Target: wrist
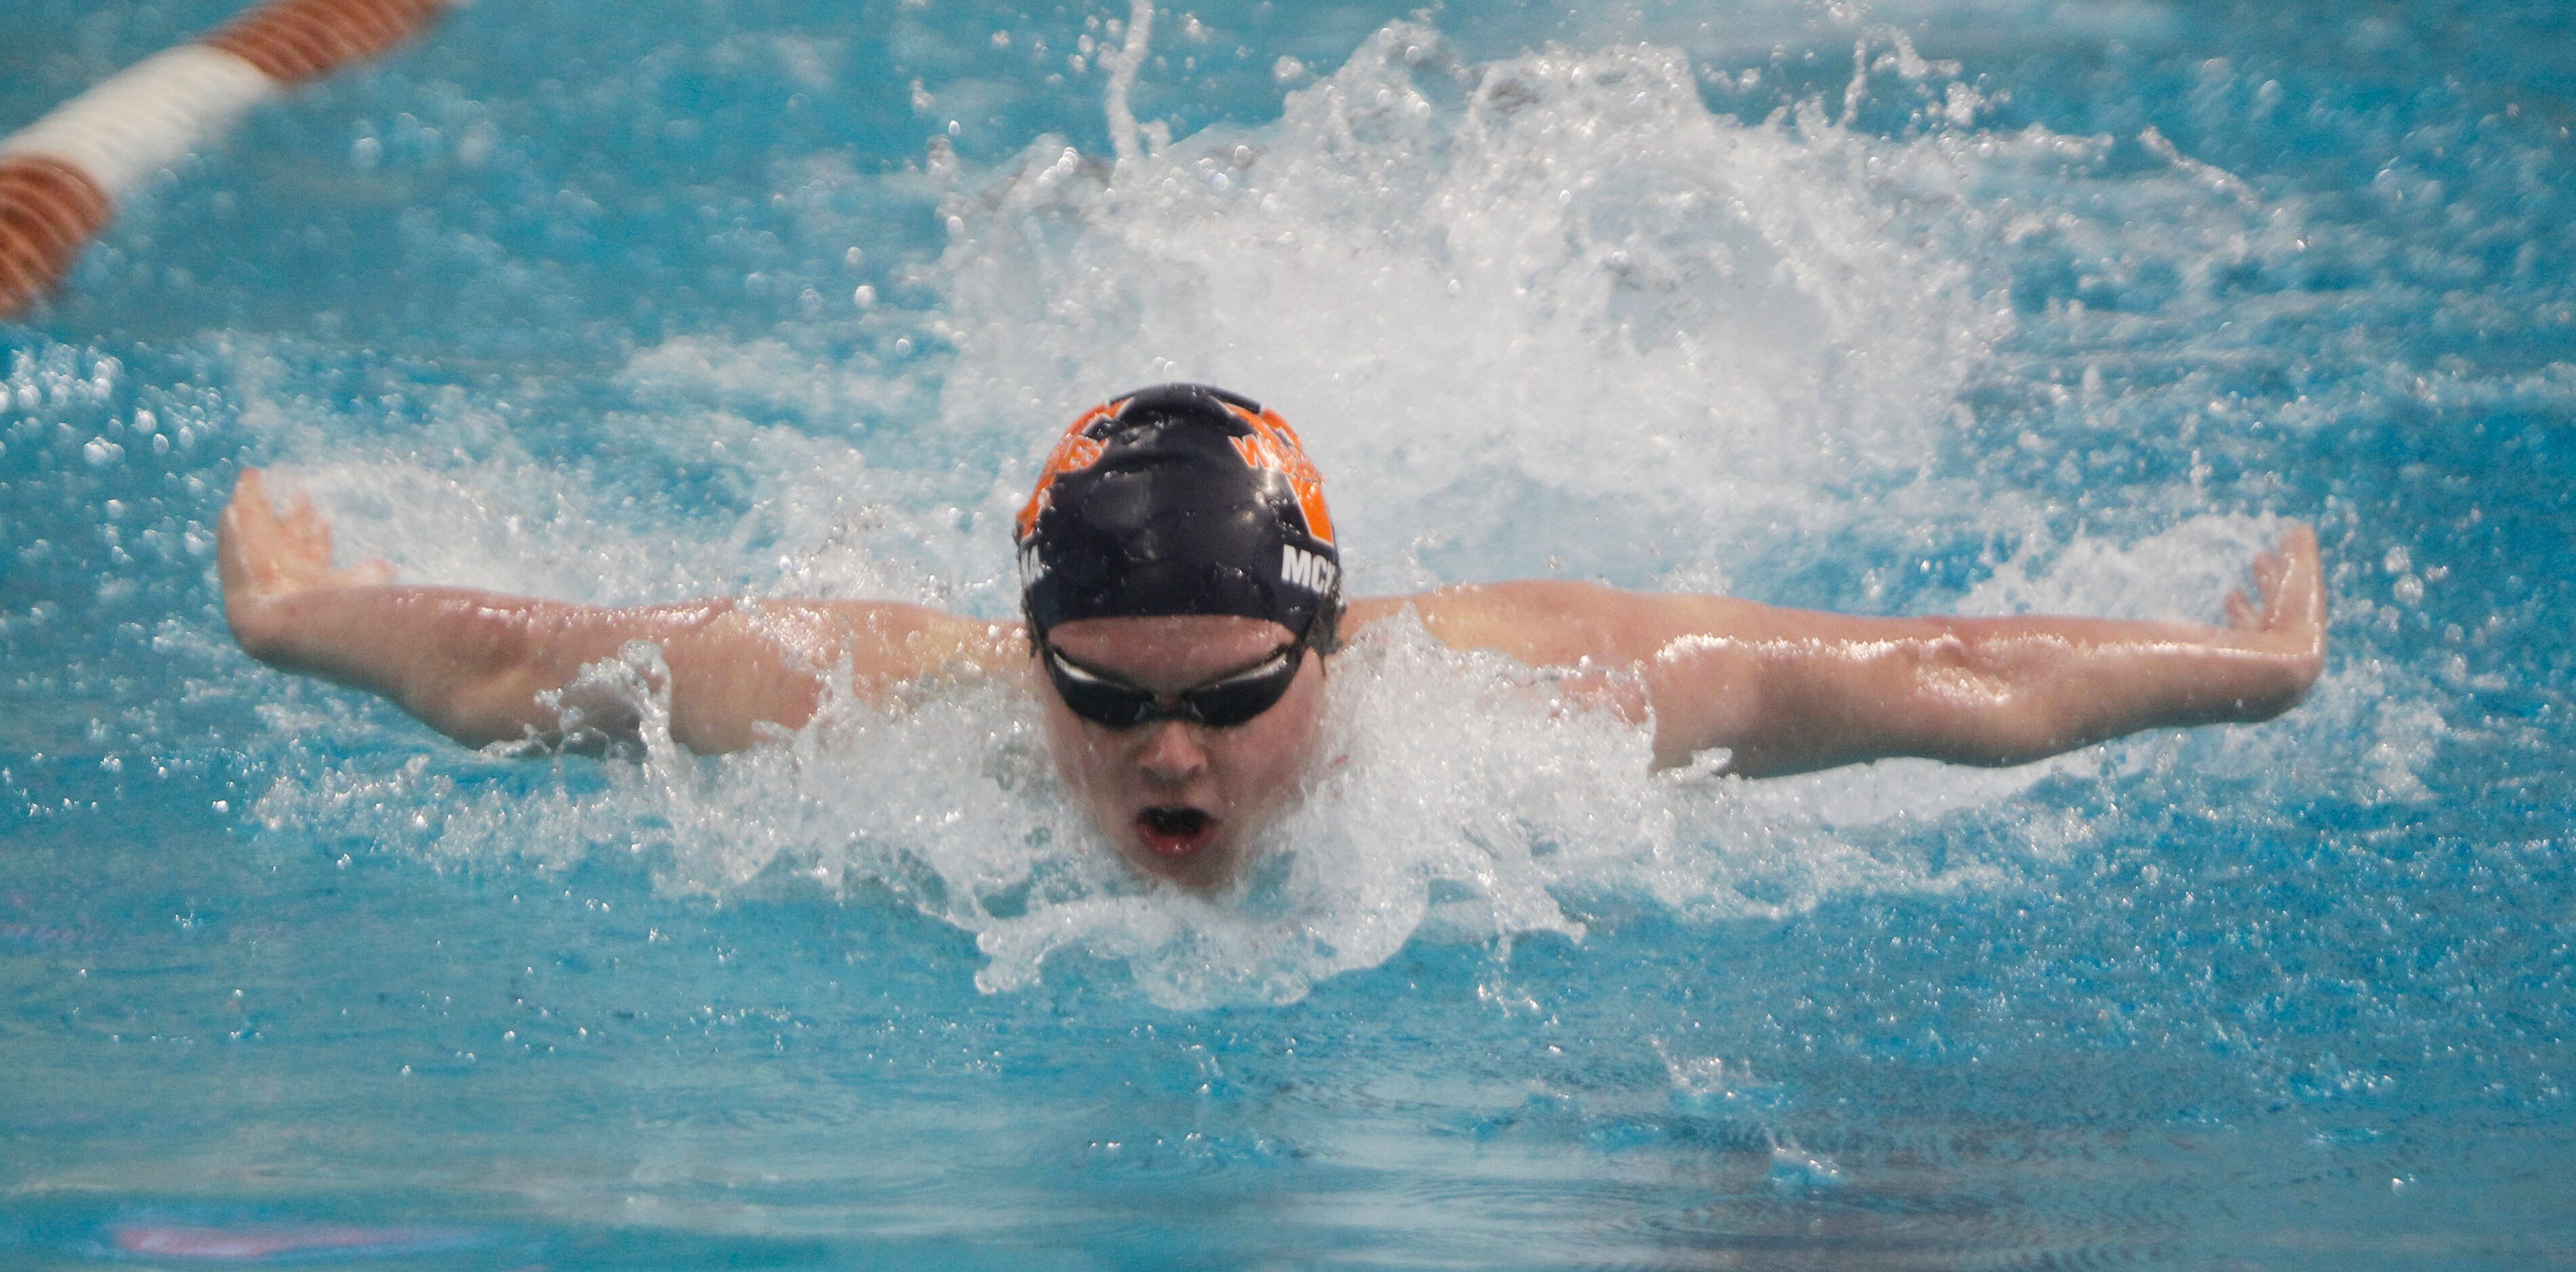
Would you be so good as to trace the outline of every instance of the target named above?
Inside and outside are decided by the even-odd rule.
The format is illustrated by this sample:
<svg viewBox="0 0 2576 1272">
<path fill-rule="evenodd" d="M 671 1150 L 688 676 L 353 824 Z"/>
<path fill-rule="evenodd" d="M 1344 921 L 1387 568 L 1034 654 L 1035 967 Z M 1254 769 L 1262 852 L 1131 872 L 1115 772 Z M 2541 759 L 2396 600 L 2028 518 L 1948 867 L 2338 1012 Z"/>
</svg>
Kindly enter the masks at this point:
<svg viewBox="0 0 2576 1272">
<path fill-rule="evenodd" d="M 286 625 L 277 600 L 269 596 L 226 595 L 224 603 L 224 614 L 232 635 L 243 650 L 256 660 L 273 663 L 277 661 L 282 646 Z"/>
</svg>

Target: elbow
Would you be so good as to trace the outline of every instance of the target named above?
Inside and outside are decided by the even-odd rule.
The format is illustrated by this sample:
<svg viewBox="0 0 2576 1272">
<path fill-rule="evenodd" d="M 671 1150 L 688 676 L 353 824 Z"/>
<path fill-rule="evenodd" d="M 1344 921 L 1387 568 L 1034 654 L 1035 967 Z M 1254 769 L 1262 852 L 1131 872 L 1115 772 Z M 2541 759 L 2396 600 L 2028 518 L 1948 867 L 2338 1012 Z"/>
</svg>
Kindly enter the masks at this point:
<svg viewBox="0 0 2576 1272">
<path fill-rule="evenodd" d="M 452 685 L 431 693 L 406 694 L 401 703 L 409 713 L 454 742 L 477 749 L 504 743 L 518 748 L 527 756 L 555 754 L 614 755 L 634 750 L 642 744 L 641 716 L 626 702 L 606 695 L 586 695 L 575 701 L 565 701 L 568 695 L 540 690 L 527 676 L 508 669 L 468 684 Z"/>
<path fill-rule="evenodd" d="M 489 615 L 460 624 L 444 648 L 418 650 L 404 662 L 404 671 L 389 695 L 406 711 L 454 741 L 474 748 L 506 742 L 531 742 L 552 747 L 560 742 L 556 713 L 542 709 L 534 654 L 518 626 Z"/>
<path fill-rule="evenodd" d="M 2101 740 L 2086 728 L 2089 713 L 2059 694 L 2048 692 L 2009 664 L 2002 652 L 1978 641 L 1953 636 L 1922 651 L 1922 664 L 1915 669 L 1916 694 L 1909 714 L 1922 731 L 1914 753 L 1948 763 L 1987 768 L 2005 768 L 2033 762 Z"/>
<path fill-rule="evenodd" d="M 563 740 L 551 721 L 540 721 L 534 694 L 514 692 L 490 683 L 467 685 L 408 685 L 397 699 L 405 710 L 444 736 L 466 747 L 480 748 L 499 743 L 524 743 L 538 749 L 559 749 Z"/>
</svg>

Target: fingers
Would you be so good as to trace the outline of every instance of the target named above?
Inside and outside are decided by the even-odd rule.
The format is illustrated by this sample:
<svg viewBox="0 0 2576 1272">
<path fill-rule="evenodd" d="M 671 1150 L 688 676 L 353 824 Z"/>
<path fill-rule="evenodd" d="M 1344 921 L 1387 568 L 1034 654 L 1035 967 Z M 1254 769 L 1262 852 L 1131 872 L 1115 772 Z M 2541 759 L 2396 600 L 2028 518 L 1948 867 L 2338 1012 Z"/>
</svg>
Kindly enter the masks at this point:
<svg viewBox="0 0 2576 1272">
<path fill-rule="evenodd" d="M 267 489 L 264 471 L 257 468 L 245 468 L 237 481 L 235 492 L 222 514 L 219 527 L 261 542 L 272 540 L 278 529 L 279 517 Z"/>
<path fill-rule="evenodd" d="M 2259 600 L 2259 608 L 2253 620 L 2242 625 L 2264 629 L 2276 628 L 2281 615 L 2281 585 L 2288 568 L 2283 556 L 2276 551 L 2265 551 L 2258 554 L 2253 562 L 2254 594 Z"/>
<path fill-rule="evenodd" d="M 2255 577 L 2263 599 L 2257 629 L 2263 647 L 2291 656 L 2302 695 L 2322 671 L 2326 639 L 2326 605 L 2320 556 L 2313 528 L 2303 523 L 2290 526 L 2273 550 L 2262 553 L 2255 562 Z M 2239 614 L 2251 614 L 2251 604 L 2241 607 L 2231 600 L 2229 612 L 2232 625 L 2245 626 Z"/>
<path fill-rule="evenodd" d="M 259 601 L 277 590 L 277 571 L 273 561 L 274 511 L 267 497 L 262 471 L 247 467 L 238 479 L 235 492 L 217 521 L 218 575 L 228 621 L 238 639 L 255 640 L 260 636 L 255 617 Z"/>
<path fill-rule="evenodd" d="M 235 490 L 219 519 L 219 537 L 227 548 L 235 546 L 238 539 L 260 522 L 273 519 L 274 514 L 266 496 L 263 472 L 255 468 L 245 468 L 237 481 Z"/>
<path fill-rule="evenodd" d="M 307 492 L 293 491 L 282 510 L 267 490 L 264 472 L 246 468 L 225 516 L 228 523 L 239 530 L 248 556 L 272 573 L 291 573 L 329 566 L 331 553 L 330 525 Z"/>
<path fill-rule="evenodd" d="M 2274 555 L 2281 565 L 2270 599 L 2279 624 L 2303 630 L 2322 631 L 2326 621 L 2325 600 L 2320 555 L 2313 527 L 2301 522 L 2284 534 Z"/>
<path fill-rule="evenodd" d="M 2289 525 L 2275 546 L 2258 554 L 2252 564 L 2253 589 L 2232 591 L 2223 602 L 2228 629 L 2241 633 L 2245 647 L 2285 656 L 2284 666 L 2300 679 L 2296 690 L 2302 695 L 2322 671 L 2326 637 L 2325 600 L 2321 562 L 2313 528 L 2303 523 Z"/>
<path fill-rule="evenodd" d="M 2240 605 L 2241 593 L 2229 598 L 2227 609 L 2231 626 L 2276 630 L 2305 630 L 2323 625 L 2323 595 L 2321 569 L 2313 529 L 2301 523 L 2286 531 L 2275 548 L 2258 553 L 2253 563 L 2255 594 L 2260 598 L 2259 613 L 2250 601 Z"/>
<path fill-rule="evenodd" d="M 264 470 L 256 467 L 245 467 L 239 475 L 230 507 L 234 509 L 248 508 L 255 505 L 263 510 L 270 507 L 266 491 Z"/>
<path fill-rule="evenodd" d="M 218 520 L 219 574 L 227 594 L 263 590 L 271 548 L 275 516 L 265 490 L 264 475 L 258 468 L 245 468 L 237 482 L 235 492 Z"/>
<path fill-rule="evenodd" d="M 272 499 L 263 471 L 246 467 L 218 523 L 219 573 L 228 601 L 247 603 L 319 587 L 384 584 L 394 580 L 394 568 L 383 560 L 372 560 L 344 569 L 332 568 L 333 538 L 330 523 L 307 493 L 295 492 L 282 511 Z"/>
<path fill-rule="evenodd" d="M 328 566 L 331 554 L 331 534 L 329 524 L 320 513 L 309 494 L 299 491 L 282 524 L 288 543 L 297 554 L 313 565 Z"/>
<path fill-rule="evenodd" d="M 2288 561 L 2279 550 L 2267 550 L 2257 554 L 2253 566 L 2258 589 L 2267 595 L 2275 591 L 2288 569 Z"/>
</svg>

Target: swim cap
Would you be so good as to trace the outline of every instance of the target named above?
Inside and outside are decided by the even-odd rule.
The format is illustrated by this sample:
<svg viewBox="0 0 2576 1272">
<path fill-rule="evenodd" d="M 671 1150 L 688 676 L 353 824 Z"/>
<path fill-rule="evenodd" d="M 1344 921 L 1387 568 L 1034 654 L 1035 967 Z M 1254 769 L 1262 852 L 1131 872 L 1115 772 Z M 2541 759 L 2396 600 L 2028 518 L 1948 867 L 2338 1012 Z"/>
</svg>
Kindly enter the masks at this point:
<svg viewBox="0 0 2576 1272">
<path fill-rule="evenodd" d="M 1289 424 L 1254 401 L 1209 386 L 1182 383 L 1143 389 L 1092 409 L 1071 424 L 1049 455 L 1032 496 L 1017 518 L 1015 537 L 1023 586 L 1023 608 L 1035 637 L 1062 622 L 1087 618 L 1211 614 L 1270 618 L 1326 651 L 1332 647 L 1341 606 L 1338 556 L 1318 474 Z"/>
</svg>

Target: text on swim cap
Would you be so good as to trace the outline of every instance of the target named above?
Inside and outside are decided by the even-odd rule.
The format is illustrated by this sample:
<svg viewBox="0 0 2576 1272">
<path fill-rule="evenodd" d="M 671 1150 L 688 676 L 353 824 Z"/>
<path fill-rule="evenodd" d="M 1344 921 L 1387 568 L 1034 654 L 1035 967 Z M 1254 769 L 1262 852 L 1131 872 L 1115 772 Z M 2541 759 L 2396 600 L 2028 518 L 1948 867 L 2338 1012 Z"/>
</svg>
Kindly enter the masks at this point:
<svg viewBox="0 0 2576 1272">
<path fill-rule="evenodd" d="M 1284 582 L 1321 594 L 1329 593 L 1333 589 L 1337 576 L 1337 565 L 1330 560 L 1292 545 L 1283 545 L 1281 575 Z"/>
</svg>

